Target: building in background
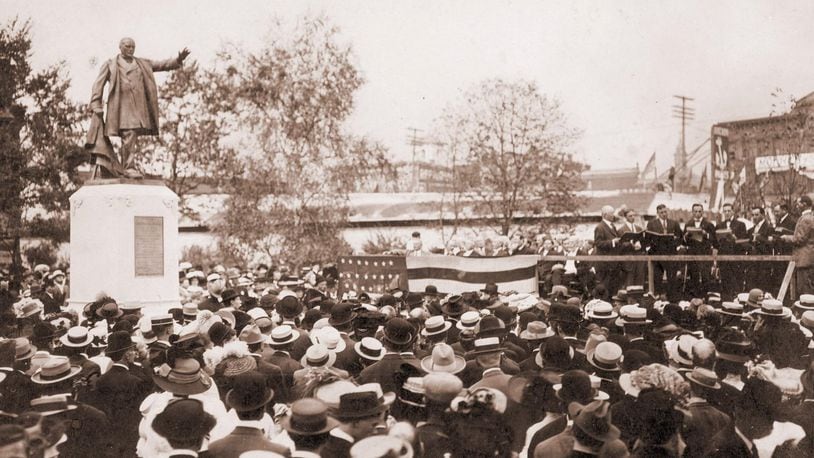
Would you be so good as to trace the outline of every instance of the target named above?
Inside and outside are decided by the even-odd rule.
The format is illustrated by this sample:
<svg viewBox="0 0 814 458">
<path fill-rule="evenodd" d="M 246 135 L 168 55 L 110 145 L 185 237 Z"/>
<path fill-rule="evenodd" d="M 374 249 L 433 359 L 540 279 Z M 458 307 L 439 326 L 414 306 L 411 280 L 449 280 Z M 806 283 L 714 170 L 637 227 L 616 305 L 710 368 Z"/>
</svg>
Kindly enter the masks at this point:
<svg viewBox="0 0 814 458">
<path fill-rule="evenodd" d="M 709 164 L 712 171 L 710 195 L 710 203 L 719 208 L 724 202 L 734 202 L 743 209 L 753 205 L 769 206 L 778 201 L 789 203 L 796 197 L 811 190 L 814 177 L 814 109 L 814 92 L 794 102 L 793 109 L 784 114 L 761 118 L 715 123 L 711 129 L 711 155 Z"/>
</svg>

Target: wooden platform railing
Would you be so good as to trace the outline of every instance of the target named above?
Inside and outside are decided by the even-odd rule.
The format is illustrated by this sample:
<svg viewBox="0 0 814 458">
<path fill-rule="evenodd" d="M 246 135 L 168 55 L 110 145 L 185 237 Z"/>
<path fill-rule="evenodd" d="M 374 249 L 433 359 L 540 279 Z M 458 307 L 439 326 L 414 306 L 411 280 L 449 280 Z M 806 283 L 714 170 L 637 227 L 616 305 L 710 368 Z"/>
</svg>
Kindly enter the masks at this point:
<svg viewBox="0 0 814 458">
<path fill-rule="evenodd" d="M 655 283 L 653 262 L 674 262 L 678 263 L 695 261 L 704 262 L 742 262 L 746 263 L 759 262 L 787 262 L 788 264 L 780 289 L 775 297 L 782 301 L 789 292 L 792 298 L 796 297 L 796 286 L 793 273 L 795 266 L 792 256 L 788 255 L 693 255 L 678 254 L 674 255 L 583 255 L 571 256 L 563 255 L 541 256 L 541 260 L 547 262 L 564 262 L 569 260 L 591 262 L 647 262 L 648 288 L 652 294 L 655 290 Z"/>
</svg>

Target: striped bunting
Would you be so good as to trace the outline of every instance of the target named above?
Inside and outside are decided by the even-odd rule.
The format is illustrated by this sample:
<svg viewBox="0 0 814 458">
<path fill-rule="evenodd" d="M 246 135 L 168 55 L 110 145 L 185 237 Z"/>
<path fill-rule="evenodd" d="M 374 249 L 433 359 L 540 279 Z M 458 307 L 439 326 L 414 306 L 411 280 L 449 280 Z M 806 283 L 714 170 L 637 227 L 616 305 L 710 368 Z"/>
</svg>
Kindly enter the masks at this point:
<svg viewBox="0 0 814 458">
<path fill-rule="evenodd" d="M 519 293 L 537 293 L 537 263 L 540 257 L 536 255 L 522 255 L 506 257 L 486 258 L 474 258 L 451 256 L 408 256 L 406 260 L 409 291 L 423 291 L 427 285 L 435 285 L 441 293 L 455 294 L 482 289 L 486 283 L 496 283 L 500 291 L 515 291 Z"/>
</svg>

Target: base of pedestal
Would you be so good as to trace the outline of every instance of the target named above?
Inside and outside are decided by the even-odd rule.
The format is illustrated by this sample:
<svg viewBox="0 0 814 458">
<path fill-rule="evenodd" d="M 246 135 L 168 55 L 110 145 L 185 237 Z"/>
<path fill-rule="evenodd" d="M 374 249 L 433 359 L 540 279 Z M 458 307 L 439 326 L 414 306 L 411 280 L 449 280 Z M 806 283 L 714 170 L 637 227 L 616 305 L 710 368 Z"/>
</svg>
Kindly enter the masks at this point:
<svg viewBox="0 0 814 458">
<path fill-rule="evenodd" d="M 180 304 L 177 272 L 178 264 L 178 196 L 158 180 L 116 178 L 88 182 L 71 196 L 70 289 L 69 307 L 81 308 L 103 292 L 121 304 L 141 304 L 148 313 L 160 312 Z"/>
</svg>

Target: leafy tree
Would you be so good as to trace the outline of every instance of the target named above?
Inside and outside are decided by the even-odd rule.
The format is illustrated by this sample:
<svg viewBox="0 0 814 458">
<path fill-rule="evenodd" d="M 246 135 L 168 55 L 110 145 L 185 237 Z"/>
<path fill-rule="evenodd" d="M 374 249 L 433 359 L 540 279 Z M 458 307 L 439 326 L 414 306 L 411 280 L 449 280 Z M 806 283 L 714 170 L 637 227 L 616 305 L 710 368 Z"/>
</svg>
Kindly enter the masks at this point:
<svg viewBox="0 0 814 458">
<path fill-rule="evenodd" d="M 465 93 L 459 101 L 447 107 L 436 123 L 441 141 L 449 147 L 448 154 L 456 170 L 453 176 L 456 184 L 467 199 L 474 200 L 476 214 L 490 217 L 503 235 L 508 235 L 515 217 L 532 214 L 550 214 L 575 213 L 583 202 L 575 193 L 581 186 L 580 173 L 587 167 L 575 160 L 568 150 L 580 133 L 569 126 L 558 101 L 541 94 L 533 82 L 508 82 L 497 79 L 483 82 Z"/>
<path fill-rule="evenodd" d="M 347 195 L 372 174 L 387 173 L 388 163 L 382 145 L 348 134 L 343 125 L 353 109 L 353 94 L 364 82 L 353 64 L 350 46 L 339 43 L 338 29 L 319 18 L 303 18 L 291 31 L 278 24 L 262 50 L 251 53 L 233 49 L 221 53 L 220 68 L 216 84 L 222 94 L 223 108 L 231 112 L 241 129 L 240 150 L 247 152 L 242 159 L 243 169 L 227 186 L 229 196 L 224 213 L 215 228 L 225 246 L 246 254 L 259 251 L 295 264 L 335 257 L 350 252 L 350 247 L 342 240 L 340 231 L 348 220 Z"/>
<path fill-rule="evenodd" d="M 231 172 L 239 168 L 236 150 L 225 140 L 232 127 L 230 117 L 223 115 L 222 105 L 219 99 L 223 94 L 211 84 L 213 77 L 198 67 L 197 63 L 193 63 L 171 73 L 169 78 L 158 89 L 161 132 L 159 137 L 142 143 L 139 165 L 143 169 L 162 176 L 167 184 L 181 199 L 179 207 L 181 212 L 194 217 L 193 211 L 187 204 L 187 196 L 202 184 L 218 188 Z"/>
<path fill-rule="evenodd" d="M 78 105 L 68 99 L 66 92 L 70 83 L 64 71 L 64 63 L 58 63 L 38 72 L 32 69 L 30 61 L 32 55 L 30 22 L 13 19 L 0 30 L 0 111 L 3 115 L 0 121 L 0 183 L 0 231 L 4 239 L 12 241 L 12 267 L 15 277 L 19 280 L 22 267 L 22 257 L 20 251 L 20 237 L 37 230 L 31 221 L 47 221 L 40 230 L 56 242 L 68 239 L 68 198 L 78 185 L 77 166 L 87 159 L 81 147 L 82 128 L 80 124 L 84 116 Z M 49 217 L 36 219 L 37 215 Z"/>
</svg>

